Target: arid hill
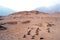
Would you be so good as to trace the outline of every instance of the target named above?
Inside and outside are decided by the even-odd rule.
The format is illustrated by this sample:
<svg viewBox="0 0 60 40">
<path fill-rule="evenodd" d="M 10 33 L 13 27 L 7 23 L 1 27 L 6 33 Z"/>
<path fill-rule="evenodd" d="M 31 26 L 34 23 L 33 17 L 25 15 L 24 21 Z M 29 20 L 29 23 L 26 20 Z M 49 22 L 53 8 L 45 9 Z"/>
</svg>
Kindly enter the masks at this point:
<svg viewBox="0 0 60 40">
<path fill-rule="evenodd" d="M 0 17 L 0 40 L 60 40 L 60 15 L 59 17 L 60 14 L 55 15 L 57 14 L 50 14 L 36 11 L 21 11 L 23 12 L 18 12 L 8 15 L 9 16 Z"/>
</svg>

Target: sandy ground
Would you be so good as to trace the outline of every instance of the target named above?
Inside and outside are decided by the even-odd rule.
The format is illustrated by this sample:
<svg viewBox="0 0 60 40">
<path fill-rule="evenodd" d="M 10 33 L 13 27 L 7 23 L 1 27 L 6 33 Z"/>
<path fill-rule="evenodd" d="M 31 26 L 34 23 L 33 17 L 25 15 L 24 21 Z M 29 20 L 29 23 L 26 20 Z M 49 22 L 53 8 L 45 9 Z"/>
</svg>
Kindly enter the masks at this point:
<svg viewBox="0 0 60 40">
<path fill-rule="evenodd" d="M 0 30 L 0 40 L 60 40 L 60 16 L 58 16 L 58 14 L 45 14 L 42 12 L 32 11 L 24 12 L 26 11 L 22 12 L 17 12 L 19 13 L 9 15 L 2 18 L 4 20 L 0 20 L 0 24 L 4 24 L 2 26 L 6 27 L 8 29 L 4 30 Z M 60 14 L 59 14 L 59 15 L 60 15 Z"/>
</svg>

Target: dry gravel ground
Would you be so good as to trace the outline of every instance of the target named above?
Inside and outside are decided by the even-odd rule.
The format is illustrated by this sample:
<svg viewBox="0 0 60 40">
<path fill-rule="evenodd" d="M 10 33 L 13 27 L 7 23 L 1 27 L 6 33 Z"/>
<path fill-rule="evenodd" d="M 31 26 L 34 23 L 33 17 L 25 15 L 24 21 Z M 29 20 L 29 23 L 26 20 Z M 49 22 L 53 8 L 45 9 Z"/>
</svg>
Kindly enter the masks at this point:
<svg viewBox="0 0 60 40">
<path fill-rule="evenodd" d="M 60 15 L 59 17 L 60 14 L 49 14 L 41 12 L 35 11 L 25 11 L 21 12 L 18 12 L 14 14 L 9 15 L 4 17 L 0 17 L 1 21 L 0 19 L 0 40 L 60 40 Z M 2 27 L 1 28 L 1 26 L 2 26 Z M 5 28 L 7 29 L 4 29 Z"/>
</svg>

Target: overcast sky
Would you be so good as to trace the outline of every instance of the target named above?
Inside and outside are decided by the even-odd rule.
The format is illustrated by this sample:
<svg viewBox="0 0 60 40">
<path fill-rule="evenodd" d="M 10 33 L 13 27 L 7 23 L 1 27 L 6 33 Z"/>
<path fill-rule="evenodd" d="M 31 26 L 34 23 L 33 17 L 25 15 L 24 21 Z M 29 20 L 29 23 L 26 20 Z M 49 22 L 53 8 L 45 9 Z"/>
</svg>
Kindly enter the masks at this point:
<svg viewBox="0 0 60 40">
<path fill-rule="evenodd" d="M 0 0 L 0 6 L 4 6 L 12 9 L 18 11 L 31 10 L 32 10 L 38 7 L 48 7 L 53 5 L 58 4 L 60 3 L 60 0 Z"/>
</svg>

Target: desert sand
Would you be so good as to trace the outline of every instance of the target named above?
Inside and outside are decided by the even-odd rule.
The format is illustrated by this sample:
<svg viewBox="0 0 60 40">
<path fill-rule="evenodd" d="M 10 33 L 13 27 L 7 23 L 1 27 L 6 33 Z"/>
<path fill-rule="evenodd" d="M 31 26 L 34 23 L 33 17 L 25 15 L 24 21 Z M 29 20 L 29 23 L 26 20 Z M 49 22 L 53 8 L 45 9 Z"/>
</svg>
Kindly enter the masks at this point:
<svg viewBox="0 0 60 40">
<path fill-rule="evenodd" d="M 5 16 L 0 17 L 0 40 L 60 40 L 60 15 L 59 17 L 60 14 L 59 13 L 51 14 L 41 12 L 35 11 L 24 11 L 20 12 L 16 12 L 16 13 Z"/>
</svg>

